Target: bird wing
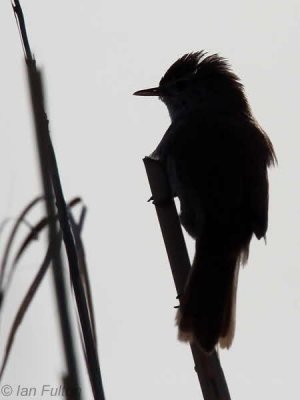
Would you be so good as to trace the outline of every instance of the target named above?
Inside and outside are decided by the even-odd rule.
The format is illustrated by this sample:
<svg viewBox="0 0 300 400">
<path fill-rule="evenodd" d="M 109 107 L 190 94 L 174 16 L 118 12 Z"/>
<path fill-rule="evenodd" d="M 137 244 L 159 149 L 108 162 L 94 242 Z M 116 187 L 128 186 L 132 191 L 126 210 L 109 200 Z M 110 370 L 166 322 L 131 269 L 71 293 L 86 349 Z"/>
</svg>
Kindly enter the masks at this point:
<svg viewBox="0 0 300 400">
<path fill-rule="evenodd" d="M 185 123 L 177 124 L 178 132 L 172 134 L 173 139 L 167 152 L 172 161 L 168 163 L 175 166 L 172 177 L 174 187 L 174 175 L 176 179 L 176 190 L 181 202 L 181 211 L 183 225 L 192 236 L 197 236 L 197 230 L 202 230 L 205 220 L 215 229 L 237 229 L 241 224 L 249 226 L 258 238 L 263 237 L 266 233 L 268 221 L 268 189 L 267 166 L 272 156 L 267 140 L 258 127 L 248 121 L 242 121 L 228 116 L 216 115 L 214 119 L 208 115 L 201 117 L 197 115 L 186 118 Z M 177 125 L 173 123 L 173 131 Z"/>
<path fill-rule="evenodd" d="M 277 161 L 272 144 L 267 136 L 255 122 L 250 123 L 243 128 L 243 144 L 245 156 L 245 180 L 247 183 L 247 192 L 249 211 L 252 217 L 251 219 L 253 231 L 258 239 L 265 237 L 268 225 L 269 187 L 267 169 L 270 165 L 274 165 Z"/>
<path fill-rule="evenodd" d="M 235 132 L 225 120 L 215 120 L 199 118 L 189 118 L 183 132 L 179 133 L 170 150 L 170 156 L 174 161 L 179 188 L 178 195 L 182 204 L 182 214 L 189 214 L 200 214 L 199 206 L 209 224 L 224 225 L 232 224 L 232 220 L 235 214 L 241 207 L 243 194 L 243 175 L 241 154 Z"/>
</svg>

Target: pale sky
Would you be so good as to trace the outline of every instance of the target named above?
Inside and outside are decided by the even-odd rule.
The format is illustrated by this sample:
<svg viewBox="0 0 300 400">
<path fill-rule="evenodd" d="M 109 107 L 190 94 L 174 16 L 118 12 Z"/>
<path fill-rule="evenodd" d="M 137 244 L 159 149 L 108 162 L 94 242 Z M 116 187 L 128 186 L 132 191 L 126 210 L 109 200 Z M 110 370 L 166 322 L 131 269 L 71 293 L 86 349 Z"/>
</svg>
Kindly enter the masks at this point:
<svg viewBox="0 0 300 400">
<path fill-rule="evenodd" d="M 236 336 L 231 350 L 219 353 L 232 399 L 299 399 L 298 371 L 300 324 L 299 218 L 300 198 L 298 175 L 300 164 L 299 150 L 300 28 L 300 3 L 295 0 L 206 2 L 165 0 L 93 1 L 26 0 L 22 2 L 32 49 L 46 79 L 48 117 L 66 198 L 81 195 L 89 209 L 83 235 L 93 290 L 98 331 L 100 362 L 107 399 L 149 399 L 197 400 L 201 395 L 189 347 L 177 341 L 174 322 L 176 295 L 154 207 L 145 201 L 151 196 L 141 158 L 153 151 L 170 123 L 166 107 L 155 98 L 137 98 L 131 95 L 135 90 L 155 86 L 166 69 L 184 53 L 203 49 L 226 57 L 242 81 L 255 116 L 272 140 L 280 165 L 270 172 L 270 220 L 267 244 L 253 240 L 248 265 L 241 271 L 239 283 Z M 0 221 L 8 216 L 16 216 L 31 199 L 41 193 L 22 50 L 16 25 L 9 0 L 0 2 L 1 93 L 0 144 L 1 178 Z M 10 383 L 16 397 L 17 386 L 41 388 L 44 383 L 57 387 L 63 370 L 62 355 L 50 274 L 49 273 L 18 333 L 1 385 Z M 35 244 L 23 259 L 0 320 L 1 350 L 14 313 L 39 264 L 46 245 L 42 240 Z M 91 398 L 83 365 L 84 394 Z M 29 221 L 35 222 L 40 214 L 35 212 Z M 192 256 L 193 244 L 189 240 L 189 248 Z"/>
</svg>

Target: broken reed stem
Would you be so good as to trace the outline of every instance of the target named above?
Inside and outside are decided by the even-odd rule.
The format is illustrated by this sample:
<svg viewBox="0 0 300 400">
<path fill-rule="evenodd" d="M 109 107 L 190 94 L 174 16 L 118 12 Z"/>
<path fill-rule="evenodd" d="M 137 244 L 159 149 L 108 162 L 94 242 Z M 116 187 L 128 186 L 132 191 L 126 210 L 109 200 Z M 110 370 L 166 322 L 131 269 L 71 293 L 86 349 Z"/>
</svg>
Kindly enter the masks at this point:
<svg viewBox="0 0 300 400">
<path fill-rule="evenodd" d="M 152 194 L 153 201 L 155 206 L 171 269 L 177 293 L 178 294 L 182 293 L 191 267 L 188 254 L 174 200 L 171 191 L 167 175 L 161 162 L 148 157 L 143 158 Z M 210 356 L 202 352 L 195 344 L 191 344 L 191 349 L 195 364 L 195 368 L 203 394 L 204 400 L 230 400 L 230 396 L 223 371 L 216 350 Z"/>
<path fill-rule="evenodd" d="M 73 336 L 71 319 L 68 302 L 66 278 L 64 271 L 64 267 L 60 247 L 55 246 L 52 255 L 52 267 L 57 306 L 60 322 L 65 354 L 66 363 L 68 372 L 68 377 L 67 382 L 75 400 L 81 400 L 80 389 L 80 384 Z M 31 94 L 33 106 L 36 129 L 36 137 L 42 182 L 46 203 L 46 211 L 49 218 L 49 229 L 48 233 L 49 239 L 49 243 L 53 243 L 57 242 L 56 238 L 59 234 L 60 230 L 57 223 L 56 208 L 51 179 L 49 171 L 47 152 L 44 141 L 45 128 L 42 121 L 43 117 L 41 113 L 42 104 L 38 105 L 35 103 L 39 101 L 32 89 L 36 79 L 35 62 L 31 63 L 27 63 L 28 73 L 28 77 L 31 82 Z"/>
<path fill-rule="evenodd" d="M 78 313 L 80 321 L 82 335 L 84 339 L 84 350 L 87 361 L 87 366 L 94 397 L 97 400 L 105 399 L 102 381 L 97 349 L 92 328 L 86 295 L 81 277 L 78 254 L 69 216 L 69 212 L 66 203 L 61 185 L 57 163 L 48 128 L 48 121 L 44 109 L 44 103 L 43 88 L 40 70 L 39 71 L 34 63 L 27 63 L 27 67 L 30 90 L 35 119 L 35 123 L 39 150 L 41 153 L 41 158 L 45 163 L 47 175 L 50 179 L 51 188 L 54 194 L 58 217 L 62 233 L 69 265 L 69 269 L 75 296 Z"/>
</svg>

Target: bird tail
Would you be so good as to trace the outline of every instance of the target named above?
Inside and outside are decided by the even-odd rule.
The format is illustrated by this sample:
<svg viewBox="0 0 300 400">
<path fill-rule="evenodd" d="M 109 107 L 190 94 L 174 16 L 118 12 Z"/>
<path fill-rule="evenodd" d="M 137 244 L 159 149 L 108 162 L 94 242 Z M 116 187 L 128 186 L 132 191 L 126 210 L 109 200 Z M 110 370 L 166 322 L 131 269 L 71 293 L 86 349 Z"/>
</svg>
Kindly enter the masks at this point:
<svg viewBox="0 0 300 400">
<path fill-rule="evenodd" d="M 237 283 L 240 263 L 246 262 L 248 254 L 249 241 L 244 247 L 233 248 L 224 244 L 219 245 L 214 241 L 200 239 L 202 240 L 196 240 L 196 252 L 192 268 L 183 294 L 180 298 L 180 306 L 177 313 L 176 320 L 179 330 L 178 336 L 180 340 L 185 341 L 196 342 L 205 352 L 210 353 L 214 348 L 218 342 L 223 347 L 229 348 L 232 342 L 234 336 Z"/>
</svg>

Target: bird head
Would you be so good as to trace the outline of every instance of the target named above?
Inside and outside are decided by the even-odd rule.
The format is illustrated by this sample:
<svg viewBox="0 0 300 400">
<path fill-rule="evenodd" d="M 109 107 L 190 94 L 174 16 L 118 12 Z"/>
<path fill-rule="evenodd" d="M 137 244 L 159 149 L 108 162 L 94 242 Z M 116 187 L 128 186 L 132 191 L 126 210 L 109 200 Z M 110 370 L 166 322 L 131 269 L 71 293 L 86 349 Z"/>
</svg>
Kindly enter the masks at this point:
<svg viewBox="0 0 300 400">
<path fill-rule="evenodd" d="M 167 71 L 161 79 L 158 87 L 136 91 L 133 95 L 144 96 L 158 96 L 166 105 L 173 120 L 179 115 L 200 109 L 200 110 L 213 108 L 215 111 L 228 112 L 248 112 L 248 105 L 243 91 L 243 87 L 238 78 L 231 70 L 226 60 L 216 54 L 209 56 L 203 51 L 186 54 L 175 62 Z"/>
</svg>

